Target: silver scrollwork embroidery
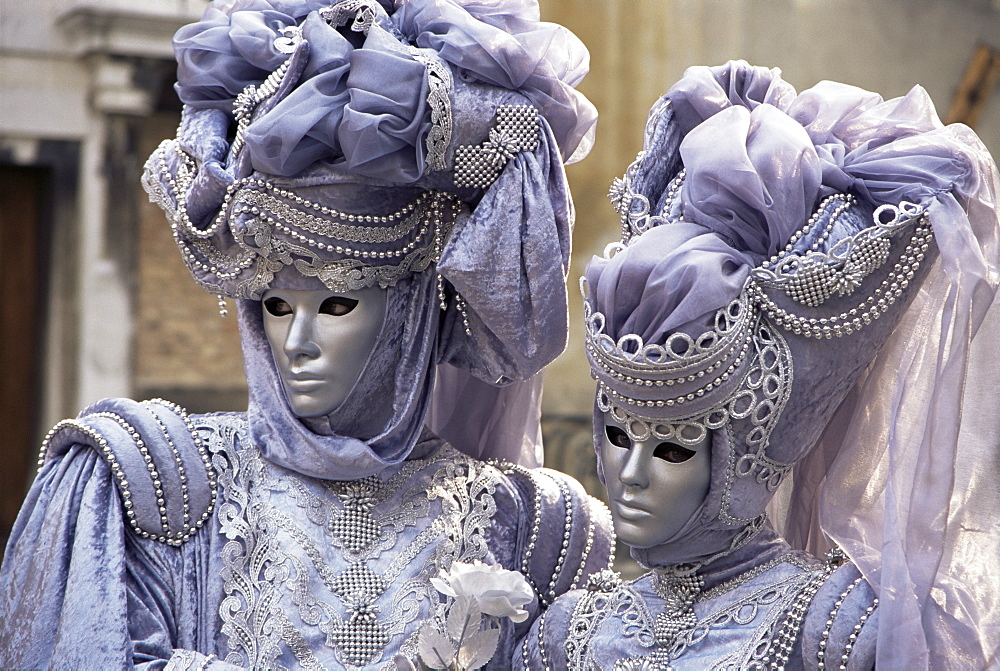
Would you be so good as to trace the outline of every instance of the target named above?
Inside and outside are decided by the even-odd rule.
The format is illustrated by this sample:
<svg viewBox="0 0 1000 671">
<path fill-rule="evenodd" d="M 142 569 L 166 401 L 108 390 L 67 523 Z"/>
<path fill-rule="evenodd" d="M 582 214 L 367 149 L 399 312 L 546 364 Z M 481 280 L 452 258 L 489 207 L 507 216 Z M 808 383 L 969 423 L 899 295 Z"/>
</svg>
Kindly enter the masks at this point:
<svg viewBox="0 0 1000 671">
<path fill-rule="evenodd" d="M 418 618 L 439 617 L 442 605 L 428 579 L 455 560 L 482 559 L 488 551 L 485 537 L 497 508 L 492 496 L 500 473 L 495 468 L 479 464 L 445 446 L 426 459 L 408 461 L 385 481 L 376 476 L 349 482 L 327 483 L 326 491 L 292 473 L 279 472 L 262 460 L 251 445 L 239 450 L 225 447 L 245 440 L 247 427 L 238 425 L 228 432 L 216 431 L 212 440 L 223 445 L 213 449 L 222 484 L 221 531 L 230 539 L 223 551 L 224 600 L 219 611 L 230 648 L 227 662 L 241 665 L 274 667 L 289 653 L 303 668 L 321 668 L 322 650 L 315 648 L 317 640 L 325 641 L 325 653 L 349 669 L 379 663 L 392 641 L 402 652 L 413 646 L 407 625 Z"/>
</svg>

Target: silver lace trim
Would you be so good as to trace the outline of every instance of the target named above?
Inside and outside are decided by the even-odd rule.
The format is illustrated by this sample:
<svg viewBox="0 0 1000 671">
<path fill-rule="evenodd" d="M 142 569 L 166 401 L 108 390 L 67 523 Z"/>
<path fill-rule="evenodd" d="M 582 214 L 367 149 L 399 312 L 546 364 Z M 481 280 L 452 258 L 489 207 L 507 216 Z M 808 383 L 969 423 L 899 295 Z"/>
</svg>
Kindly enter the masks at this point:
<svg viewBox="0 0 1000 671">
<path fill-rule="evenodd" d="M 359 214 L 339 211 L 302 198 L 263 179 L 246 178 L 229 185 L 217 218 L 204 230 L 194 227 L 183 204 L 197 172 L 194 160 L 182 150 L 176 140 L 166 140 L 149 159 L 142 181 L 152 201 L 163 209 L 171 223 L 175 241 L 195 280 L 210 292 L 240 298 L 258 299 L 281 269 L 291 265 L 303 275 L 317 278 L 333 291 L 355 290 L 378 285 L 384 289 L 408 274 L 422 272 L 437 262 L 461 206 L 457 196 L 435 191 L 427 192 L 394 212 L 382 214 Z M 238 233 L 232 227 L 232 218 L 241 216 L 246 229 Z M 174 154 L 181 164 L 173 175 L 167 158 Z M 380 245 L 389 249 L 362 248 L 358 245 Z"/>
<path fill-rule="evenodd" d="M 459 145 L 455 151 L 454 182 L 457 187 L 478 188 L 485 188 L 492 184 L 512 157 L 523 151 L 534 151 L 538 145 L 539 126 L 537 109 L 530 105 L 502 105 L 497 107 L 495 125 L 489 132 L 489 138 L 478 145 Z"/>
<path fill-rule="evenodd" d="M 206 655 L 195 651 L 183 649 L 174 649 L 173 652 L 166 665 L 164 671 L 205 671 L 217 657 L 214 654 Z"/>
<path fill-rule="evenodd" d="M 416 60 L 426 67 L 429 91 L 427 100 L 431 110 L 431 127 L 425 140 L 427 151 L 426 159 L 429 171 L 438 171 L 447 169 L 446 153 L 452 139 L 453 125 L 450 96 L 453 84 L 452 76 L 448 66 L 429 50 L 412 48 L 411 52 Z"/>
<path fill-rule="evenodd" d="M 569 669 L 598 669 L 591 646 L 592 639 L 606 621 L 612 618 L 619 619 L 619 633 L 622 638 L 635 638 L 640 646 L 650 648 L 655 644 L 655 620 L 642 597 L 620 581 L 606 585 L 604 589 L 589 590 L 575 605 L 567 631 L 564 647 L 567 657 Z"/>
<path fill-rule="evenodd" d="M 375 23 L 378 17 L 386 12 L 376 0 L 341 0 L 330 7 L 319 10 L 319 15 L 333 27 L 341 27 L 351 23 L 350 30 L 367 35 L 370 29 Z"/>
<path fill-rule="evenodd" d="M 318 496 L 297 475 L 274 475 L 250 445 L 232 454 L 231 447 L 247 436 L 244 419 L 221 426 L 212 439 L 224 497 L 219 512 L 222 533 L 230 539 L 223 550 L 223 578 L 226 597 L 219 608 L 230 649 L 226 662 L 244 666 L 275 668 L 285 648 L 303 668 L 321 668 L 314 651 L 309 649 L 304 632 L 315 629 L 341 665 L 350 668 L 384 663 L 392 669 L 392 662 L 381 658 L 394 640 L 404 653 L 415 646 L 416 632 L 407 633 L 409 624 L 420 618 L 443 617 L 444 605 L 428 580 L 456 560 L 482 559 L 487 554 L 486 533 L 497 508 L 491 496 L 499 477 L 496 470 L 479 464 L 446 447 L 427 459 L 410 461 L 384 482 L 376 477 L 342 483 L 327 483 L 328 496 Z M 301 512 L 295 519 L 275 506 L 275 496 L 295 504 Z M 405 528 L 423 525 L 423 530 L 400 548 L 399 535 Z M 327 556 L 340 556 L 336 567 L 325 562 Z M 302 515 L 312 524 L 308 529 L 300 525 Z"/>
<path fill-rule="evenodd" d="M 617 622 L 617 636 L 635 639 L 640 647 L 649 649 L 647 654 L 618 660 L 613 668 L 617 671 L 665 671 L 689 649 L 699 646 L 713 630 L 732 624 L 753 629 L 738 648 L 712 664 L 711 669 L 771 668 L 771 662 L 782 665 L 783 656 L 774 653 L 789 649 L 799 634 L 806 611 L 812 598 L 831 573 L 832 568 L 804 562 L 792 557 L 782 557 L 751 570 L 718 587 L 693 595 L 694 603 L 707 603 L 760 576 L 784 561 L 800 568 L 801 572 L 755 587 L 752 592 L 706 614 L 668 636 L 656 636 L 662 613 L 653 617 L 645 600 L 631 584 L 613 583 L 583 596 L 574 609 L 568 626 L 565 646 L 569 669 L 598 669 L 592 642 L 598 631 L 611 622 Z M 655 592 L 668 601 L 667 610 L 671 609 L 671 598 L 688 595 L 688 591 L 662 590 L 653 576 L 651 586 Z M 683 606 L 677 611 L 685 610 L 688 599 L 681 598 L 675 605 Z"/>
</svg>

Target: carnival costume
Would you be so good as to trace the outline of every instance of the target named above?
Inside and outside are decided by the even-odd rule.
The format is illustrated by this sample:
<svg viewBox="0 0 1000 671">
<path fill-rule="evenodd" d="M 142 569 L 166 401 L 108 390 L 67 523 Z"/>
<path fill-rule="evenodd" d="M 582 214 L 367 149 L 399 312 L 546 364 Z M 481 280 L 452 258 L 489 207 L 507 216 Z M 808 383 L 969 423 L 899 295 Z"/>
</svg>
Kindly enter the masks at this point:
<svg viewBox="0 0 1000 671">
<path fill-rule="evenodd" d="M 525 622 L 500 622 L 499 644 L 489 668 L 504 668 L 515 643 L 546 604 L 608 565 L 612 542 L 608 512 L 568 476 L 527 466 L 536 461 L 538 371 L 564 348 L 566 329 L 565 277 L 573 212 L 562 163 L 587 152 L 596 112 L 573 87 L 588 69 L 586 49 L 564 28 L 539 22 L 535 2 L 480 3 L 250 0 L 216 5 L 175 36 L 180 96 L 185 105 L 177 139 L 164 142 L 148 160 L 142 184 L 168 215 L 179 250 L 197 282 L 213 293 L 236 299 L 249 393 L 248 412 L 191 416 L 167 401 L 104 400 L 51 430 L 43 447 L 40 471 L 13 531 L 0 579 L 0 667 L 124 668 L 271 668 L 395 668 L 394 657 L 418 659 L 417 627 L 443 622 L 448 602 L 430 580 L 457 562 L 494 564 L 523 573 L 535 592 Z M 327 416 L 303 420 L 291 413 L 262 324 L 260 296 L 273 287 L 343 291 L 378 286 L 388 291 L 385 319 L 363 371 L 346 400 Z"/>
<path fill-rule="evenodd" d="M 628 584 L 610 573 L 559 599 L 540 619 L 520 650 L 522 665 L 530 668 L 629 669 L 979 669 L 997 662 L 997 560 L 1000 543 L 996 496 L 968 474 L 997 461 L 996 431 L 959 431 L 964 406 L 989 407 L 978 395 L 996 393 L 969 369 L 973 349 L 986 353 L 997 346 L 995 299 L 998 277 L 997 169 L 976 135 L 963 125 L 942 126 L 923 88 L 895 100 L 829 81 L 799 94 L 774 71 L 733 61 L 723 67 L 693 67 L 650 111 L 642 152 L 610 193 L 622 222 L 622 240 L 588 265 L 584 282 L 588 356 L 597 385 L 594 444 L 600 445 L 606 411 L 637 441 L 657 439 L 690 446 L 711 435 L 711 479 L 707 497 L 678 533 L 661 544 L 631 553 L 650 572 Z M 797 548 L 831 552 L 825 561 L 791 548 L 775 528 Z"/>
</svg>

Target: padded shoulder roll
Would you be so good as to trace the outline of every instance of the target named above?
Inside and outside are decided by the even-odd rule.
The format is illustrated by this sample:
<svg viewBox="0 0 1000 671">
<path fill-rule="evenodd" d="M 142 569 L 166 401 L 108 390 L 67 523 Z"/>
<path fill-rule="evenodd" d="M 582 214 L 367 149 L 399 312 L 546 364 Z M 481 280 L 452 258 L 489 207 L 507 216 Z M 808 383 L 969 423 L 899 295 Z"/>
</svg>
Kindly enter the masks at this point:
<svg viewBox="0 0 1000 671">
<path fill-rule="evenodd" d="M 802 654 L 804 669 L 843 669 L 849 671 L 869 671 L 874 668 L 877 631 L 878 603 L 875 592 L 853 563 L 847 562 L 835 570 L 816 594 L 806 614 L 802 634 Z"/>
<path fill-rule="evenodd" d="M 535 589 L 543 606 L 548 606 L 561 594 L 586 584 L 591 575 L 609 567 L 613 563 L 614 541 L 610 513 L 603 503 L 587 494 L 576 480 L 560 472 L 544 468 L 530 469 L 504 464 L 505 472 L 522 492 L 532 514 L 530 528 L 521 553 L 521 570 Z"/>
<path fill-rule="evenodd" d="M 116 480 L 130 526 L 138 535 L 178 547 L 196 532 L 212 514 L 216 497 L 217 481 L 206 446 L 196 433 L 184 409 L 160 398 L 139 403 L 128 399 L 104 399 L 84 410 L 77 419 L 61 421 L 50 431 L 43 442 L 39 466 L 63 455 L 75 444 L 90 445 L 108 462 Z"/>
</svg>

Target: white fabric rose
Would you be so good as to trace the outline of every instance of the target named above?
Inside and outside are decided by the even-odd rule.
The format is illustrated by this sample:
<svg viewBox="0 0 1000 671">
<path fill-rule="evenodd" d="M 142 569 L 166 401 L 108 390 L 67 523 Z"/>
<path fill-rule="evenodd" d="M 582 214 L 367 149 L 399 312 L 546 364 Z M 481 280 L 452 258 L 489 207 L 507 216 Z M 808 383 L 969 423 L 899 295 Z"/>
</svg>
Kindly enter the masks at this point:
<svg viewBox="0 0 1000 671">
<path fill-rule="evenodd" d="M 441 593 L 457 599 L 462 597 L 474 599 L 483 614 L 499 617 L 508 617 L 515 623 L 523 622 L 528 616 L 528 612 L 522 607 L 534 600 L 534 592 L 521 573 L 504 569 L 498 565 L 487 565 L 476 559 L 472 564 L 458 561 L 453 562 L 449 570 L 440 570 L 438 576 L 430 579 L 433 586 Z"/>
</svg>

